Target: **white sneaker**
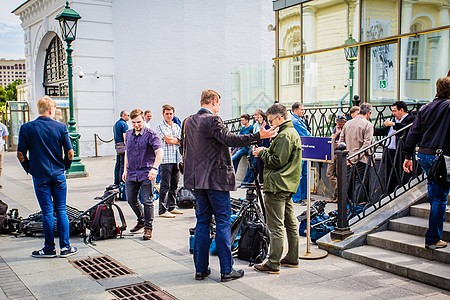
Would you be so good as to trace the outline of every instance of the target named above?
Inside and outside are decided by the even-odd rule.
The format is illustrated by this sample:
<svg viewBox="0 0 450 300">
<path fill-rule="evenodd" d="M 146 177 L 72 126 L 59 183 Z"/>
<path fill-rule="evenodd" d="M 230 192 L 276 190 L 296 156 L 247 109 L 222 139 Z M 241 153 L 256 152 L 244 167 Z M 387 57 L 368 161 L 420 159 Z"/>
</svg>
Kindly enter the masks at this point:
<svg viewBox="0 0 450 300">
<path fill-rule="evenodd" d="M 167 211 L 164 213 L 159 215 L 159 217 L 170 218 L 174 218 L 176 217 Z"/>
<path fill-rule="evenodd" d="M 172 210 L 168 212 L 170 213 L 173 214 L 182 214 L 184 213 L 179 210 L 175 208 L 175 209 Z"/>
</svg>

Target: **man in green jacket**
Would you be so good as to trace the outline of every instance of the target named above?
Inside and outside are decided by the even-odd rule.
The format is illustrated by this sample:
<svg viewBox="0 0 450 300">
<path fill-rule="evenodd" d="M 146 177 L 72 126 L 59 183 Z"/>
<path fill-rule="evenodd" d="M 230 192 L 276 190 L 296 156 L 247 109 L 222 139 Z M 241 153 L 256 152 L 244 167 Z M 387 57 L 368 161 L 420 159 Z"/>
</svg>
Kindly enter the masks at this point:
<svg viewBox="0 0 450 300">
<path fill-rule="evenodd" d="M 254 155 L 260 158 L 264 164 L 264 171 L 263 175 L 264 181 L 264 195 L 267 223 L 270 233 L 270 248 L 268 260 L 262 264 L 258 264 L 254 266 L 255 270 L 265 273 L 279 274 L 280 265 L 297 268 L 299 265 L 299 239 L 298 228 L 294 212 L 292 197 L 296 192 L 300 182 L 301 172 L 301 141 L 299 135 L 293 125 L 292 121 L 288 119 L 288 113 L 286 108 L 280 104 L 274 104 L 267 111 L 268 123 L 279 127 L 279 132 L 272 142 L 270 148 L 258 147 L 253 149 Z M 288 251 L 286 256 L 282 259 L 284 240 L 284 232 L 283 228 L 285 226 L 288 240 Z"/>
</svg>

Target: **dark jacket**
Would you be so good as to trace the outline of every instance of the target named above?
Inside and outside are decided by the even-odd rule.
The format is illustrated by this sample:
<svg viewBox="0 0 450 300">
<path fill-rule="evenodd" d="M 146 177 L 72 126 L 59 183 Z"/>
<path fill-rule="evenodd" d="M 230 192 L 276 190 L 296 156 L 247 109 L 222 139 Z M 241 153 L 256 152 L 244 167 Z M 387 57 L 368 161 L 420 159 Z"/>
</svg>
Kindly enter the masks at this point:
<svg viewBox="0 0 450 300">
<path fill-rule="evenodd" d="M 395 122 L 393 128 L 396 132 L 400 130 L 406 126 L 414 122 L 415 117 L 411 114 L 409 114 L 399 123 Z M 382 126 L 384 127 L 374 128 L 374 136 L 388 136 L 390 128 L 389 126 Z M 406 130 L 399 134 L 395 135 L 396 141 L 396 145 L 398 145 L 397 141 L 400 137 L 403 141 L 404 140 L 408 134 L 409 130 L 407 128 Z"/>
<path fill-rule="evenodd" d="M 432 102 L 421 108 L 410 130 L 405 143 L 404 152 L 406 159 L 411 159 L 414 152 L 414 149 L 417 143 L 419 147 L 418 153 L 434 155 L 436 151 L 444 138 L 443 151 L 445 155 L 450 155 L 450 130 L 444 131 L 446 123 L 450 122 L 450 111 L 449 107 L 450 103 L 449 99 L 436 98 Z"/>
<path fill-rule="evenodd" d="M 244 135 L 237 135 L 230 133 L 223 123 L 222 119 L 218 116 L 213 115 L 208 111 L 204 109 L 200 109 L 196 114 L 189 117 L 183 122 L 183 129 L 181 151 L 185 150 L 184 163 L 184 187 L 191 189 L 207 189 L 223 191 L 227 191 L 236 190 L 234 169 L 232 163 L 229 147 L 240 147 L 247 146 L 261 142 L 259 133 Z"/>
<path fill-rule="evenodd" d="M 273 140 L 269 148 L 260 152 L 258 156 L 264 164 L 264 171 L 263 175 L 264 181 L 264 192 L 288 192 L 295 193 L 297 190 L 300 182 L 301 172 L 301 139 L 291 120 L 289 120 L 279 125 L 279 133 Z"/>
</svg>

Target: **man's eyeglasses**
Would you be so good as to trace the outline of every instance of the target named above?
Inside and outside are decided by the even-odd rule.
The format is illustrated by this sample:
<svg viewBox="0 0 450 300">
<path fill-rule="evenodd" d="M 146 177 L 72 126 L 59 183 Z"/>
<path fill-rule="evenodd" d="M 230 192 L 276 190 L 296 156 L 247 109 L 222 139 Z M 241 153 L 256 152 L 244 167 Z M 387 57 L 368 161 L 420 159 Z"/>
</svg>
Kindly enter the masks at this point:
<svg viewBox="0 0 450 300">
<path fill-rule="evenodd" d="M 278 116 L 271 119 L 268 117 L 267 118 L 269 126 L 274 120 L 278 118 L 278 117 Z"/>
</svg>

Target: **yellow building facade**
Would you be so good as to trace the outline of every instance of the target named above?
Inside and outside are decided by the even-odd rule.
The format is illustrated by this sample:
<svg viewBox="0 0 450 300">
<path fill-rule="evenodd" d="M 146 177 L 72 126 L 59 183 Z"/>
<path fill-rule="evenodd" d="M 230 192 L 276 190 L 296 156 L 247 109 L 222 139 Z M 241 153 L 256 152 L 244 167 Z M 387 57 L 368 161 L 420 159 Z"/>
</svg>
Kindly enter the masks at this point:
<svg viewBox="0 0 450 300">
<path fill-rule="evenodd" d="M 299 101 L 308 106 L 324 106 L 349 105 L 351 86 L 354 94 L 359 95 L 362 100 L 376 104 L 386 104 L 401 100 L 410 103 L 423 103 L 434 99 L 436 78 L 447 76 L 449 68 L 449 39 L 450 19 L 449 14 L 450 2 L 446 0 L 363 0 L 359 1 L 345 0 L 315 0 L 309 1 L 287 0 L 273 1 L 276 20 L 275 99 L 287 105 Z M 358 46 L 358 55 L 354 63 L 354 77 L 350 76 L 349 63 L 344 54 L 344 48 Z M 350 38 L 354 39 L 350 46 L 344 43 Z"/>
</svg>

